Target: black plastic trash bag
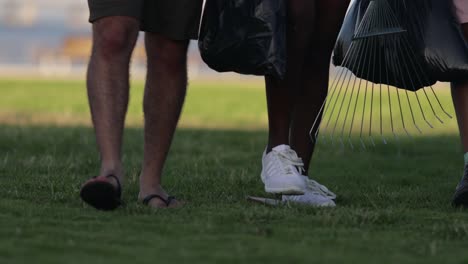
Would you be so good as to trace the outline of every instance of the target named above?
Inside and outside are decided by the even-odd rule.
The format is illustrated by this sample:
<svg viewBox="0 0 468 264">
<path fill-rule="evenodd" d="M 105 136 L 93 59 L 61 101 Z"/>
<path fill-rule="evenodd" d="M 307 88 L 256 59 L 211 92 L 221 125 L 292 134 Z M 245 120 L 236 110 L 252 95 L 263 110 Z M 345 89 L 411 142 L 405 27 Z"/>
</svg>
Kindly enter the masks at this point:
<svg viewBox="0 0 468 264">
<path fill-rule="evenodd" d="M 286 13 L 285 0 L 206 0 L 199 40 L 199 48 L 203 59 L 208 66 L 219 72 L 226 72 L 231 71 L 243 74 L 258 75 L 272 75 L 280 78 L 284 77 L 286 65 Z"/>
<path fill-rule="evenodd" d="M 424 87 L 432 85 L 438 81 L 451 81 L 464 80 L 468 78 L 468 47 L 453 13 L 452 0 L 355 0 L 348 11 L 334 51 L 333 63 L 337 66 L 343 66 L 349 69 L 358 77 L 376 83 L 386 84 L 414 91 Z M 355 52 L 349 52 L 351 45 L 354 45 Z M 367 44 L 363 44 L 367 37 Z M 364 62 L 366 55 L 368 62 Z"/>
</svg>

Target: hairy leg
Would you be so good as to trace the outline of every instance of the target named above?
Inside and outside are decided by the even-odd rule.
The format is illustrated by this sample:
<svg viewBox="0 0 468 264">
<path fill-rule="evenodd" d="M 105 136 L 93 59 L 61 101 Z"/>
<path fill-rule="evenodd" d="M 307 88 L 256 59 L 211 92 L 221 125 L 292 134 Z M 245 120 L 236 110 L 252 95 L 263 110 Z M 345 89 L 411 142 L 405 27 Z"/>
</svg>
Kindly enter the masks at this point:
<svg viewBox="0 0 468 264">
<path fill-rule="evenodd" d="M 158 194 L 165 198 L 168 196 L 161 186 L 162 173 L 164 166 L 171 144 L 185 98 L 187 83 L 187 55 L 188 41 L 175 41 L 161 35 L 153 33 L 147 33 L 145 38 L 146 48 L 148 56 L 148 71 L 145 90 L 144 101 L 145 125 L 145 140 L 143 168 L 140 180 L 140 193 L 139 198 L 144 199 L 147 195 L 154 194 Z M 154 199 L 150 201 L 150 205 L 154 207 L 166 207 L 159 199 Z"/>
<path fill-rule="evenodd" d="M 101 158 L 101 165 L 100 176 L 106 176 L 111 174 L 121 179 L 123 175 L 123 170 L 121 160 L 121 148 L 125 117 L 127 109 L 129 93 L 129 64 L 131 55 L 138 35 L 139 27 L 139 22 L 135 19 L 128 17 L 109 17 L 100 19 L 93 24 L 93 47 L 87 75 L 87 85 L 89 102 L 98 146 Z"/>
</svg>

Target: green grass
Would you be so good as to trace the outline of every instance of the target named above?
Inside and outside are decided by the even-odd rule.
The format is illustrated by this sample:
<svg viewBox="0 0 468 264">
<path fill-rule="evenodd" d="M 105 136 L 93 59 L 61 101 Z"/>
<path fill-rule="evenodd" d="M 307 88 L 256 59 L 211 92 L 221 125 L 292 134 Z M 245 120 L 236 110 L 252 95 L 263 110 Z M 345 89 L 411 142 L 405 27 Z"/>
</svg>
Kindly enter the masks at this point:
<svg viewBox="0 0 468 264">
<path fill-rule="evenodd" d="M 450 199 L 461 173 L 462 158 L 453 122 L 441 131 L 411 139 L 404 137 L 389 145 L 378 144 L 373 148 L 355 150 L 320 143 L 313 161 L 313 176 L 339 194 L 338 207 L 333 209 L 319 209 L 297 206 L 269 207 L 248 203 L 245 195 L 264 195 L 259 177 L 261 153 L 266 142 L 264 94 L 258 83 L 228 87 L 205 83 L 195 83 L 189 94 L 182 122 L 183 128 L 177 132 L 165 171 L 165 186 L 174 194 L 188 203 L 182 209 L 153 211 L 136 202 L 137 182 L 142 155 L 141 111 L 139 106 L 141 85 L 136 84 L 128 121 L 133 125 L 126 131 L 124 160 L 127 171 L 124 196 L 127 205 L 114 212 L 98 212 L 82 204 L 78 196 L 80 183 L 97 172 L 98 160 L 92 130 L 89 125 L 83 82 L 16 81 L 0 81 L 0 114 L 2 122 L 0 126 L 0 263 L 288 263 L 468 263 L 468 230 L 467 211 L 450 208 Z"/>
<path fill-rule="evenodd" d="M 63 125 L 74 125 L 78 124 L 89 125 L 89 112 L 84 81 L 40 81 L 34 80 L 28 81 L 0 80 L 0 122 L 18 124 L 45 123 Z M 227 82 L 202 82 L 194 83 L 188 90 L 188 96 L 180 126 L 198 127 L 223 128 L 249 127 L 254 128 L 265 127 L 267 123 L 265 95 L 261 83 L 248 81 L 244 83 L 236 82 L 232 85 Z M 143 118 L 141 105 L 143 93 L 143 82 L 136 82 L 132 85 L 127 123 L 132 126 L 141 126 Z"/>
<path fill-rule="evenodd" d="M 414 93 L 403 90 L 399 90 L 383 85 L 372 85 L 368 83 L 357 81 L 353 87 L 353 82 L 347 87 L 347 82 L 343 82 L 330 92 L 328 104 L 325 108 L 324 120 L 321 133 L 340 135 L 361 134 L 361 128 L 364 135 L 368 135 L 370 130 L 374 136 L 382 134 L 387 135 L 394 133 L 399 134 L 406 134 L 405 129 L 411 134 L 419 134 L 418 127 L 423 133 L 434 134 L 439 134 L 443 132 L 452 132 L 456 127 L 454 121 L 447 126 L 442 124 L 450 121 L 454 114 L 453 104 L 451 100 L 450 91 L 446 85 L 439 84 L 431 89 L 421 89 Z"/>
</svg>

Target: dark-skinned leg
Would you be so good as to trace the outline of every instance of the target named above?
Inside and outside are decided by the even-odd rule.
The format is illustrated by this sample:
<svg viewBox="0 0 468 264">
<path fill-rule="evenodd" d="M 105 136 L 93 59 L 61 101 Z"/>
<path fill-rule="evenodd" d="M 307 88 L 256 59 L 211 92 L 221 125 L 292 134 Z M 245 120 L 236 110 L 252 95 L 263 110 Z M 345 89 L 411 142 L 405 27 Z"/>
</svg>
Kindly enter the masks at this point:
<svg viewBox="0 0 468 264">
<path fill-rule="evenodd" d="M 298 82 L 301 75 L 304 62 L 304 57 L 307 52 L 308 45 L 311 38 L 311 32 L 314 22 L 313 16 L 315 8 L 315 1 L 309 0 L 288 0 L 288 7 L 287 44 L 287 70 L 285 80 L 280 80 L 271 76 L 266 78 L 266 89 L 269 123 L 269 135 L 267 153 L 274 147 L 282 144 L 289 145 L 291 119 L 293 107 L 299 84 Z"/>
<path fill-rule="evenodd" d="M 288 12 L 287 31 L 287 64 L 286 75 L 283 81 L 273 77 L 266 77 L 266 88 L 269 123 L 269 138 L 266 152 L 262 158 L 262 169 L 261 176 L 265 186 L 265 191 L 269 193 L 292 195 L 303 195 L 306 188 L 306 182 L 300 173 L 302 165 L 302 161 L 289 146 L 291 118 L 294 102 L 298 92 L 299 84 L 298 82 L 305 59 L 306 49 L 308 46 L 310 38 L 310 27 L 313 26 L 315 5 L 315 1 L 311 0 L 289 0 L 287 3 Z"/>
<path fill-rule="evenodd" d="M 290 142 L 292 147 L 303 160 L 304 164 L 305 174 L 307 175 L 311 159 L 315 145 L 311 139 L 309 134 L 313 124 L 327 95 L 329 76 L 330 60 L 333 48 L 335 44 L 337 36 L 342 25 L 343 19 L 349 4 L 348 0 L 329 0 L 325 1 L 317 1 L 317 9 L 315 23 L 312 35 L 313 39 L 306 51 L 306 60 L 303 66 L 300 78 L 301 89 L 295 103 L 292 119 Z"/>
<path fill-rule="evenodd" d="M 455 107 L 461 138 L 462 146 L 464 153 L 468 153 L 468 80 L 464 81 L 452 83 L 452 94 L 453 102 Z M 467 41 L 468 41 L 468 23 L 462 25 L 463 32 Z"/>
<path fill-rule="evenodd" d="M 468 79 L 465 81 L 460 81 L 452 84 L 452 96 L 457 118 L 461 140 L 465 163 L 465 170 L 464 175 L 461 181 L 457 187 L 457 189 L 453 198 L 453 205 L 458 206 L 468 206 Z M 468 40 L 468 23 L 462 25 L 462 29 L 466 40 Z"/>
</svg>

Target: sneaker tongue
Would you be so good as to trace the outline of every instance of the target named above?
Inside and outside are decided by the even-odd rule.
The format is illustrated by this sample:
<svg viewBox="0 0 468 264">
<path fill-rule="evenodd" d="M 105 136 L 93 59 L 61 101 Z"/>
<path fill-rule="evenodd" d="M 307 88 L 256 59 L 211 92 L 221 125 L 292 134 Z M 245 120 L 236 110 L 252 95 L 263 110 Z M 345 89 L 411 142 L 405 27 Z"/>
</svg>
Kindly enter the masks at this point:
<svg viewBox="0 0 468 264">
<path fill-rule="evenodd" d="M 285 150 L 289 150 L 290 148 L 290 146 L 286 145 L 280 145 L 278 146 L 273 148 L 274 151 L 276 151 L 280 152 Z"/>
</svg>

